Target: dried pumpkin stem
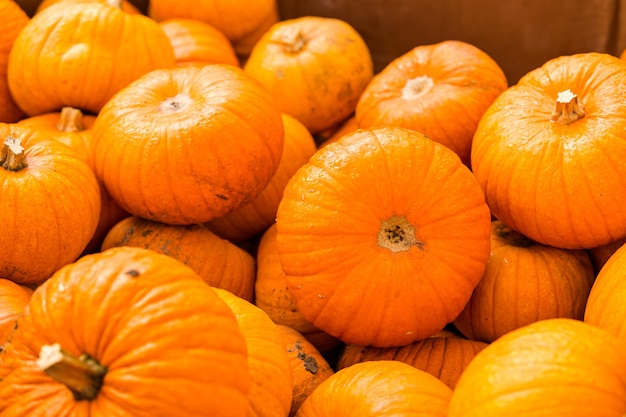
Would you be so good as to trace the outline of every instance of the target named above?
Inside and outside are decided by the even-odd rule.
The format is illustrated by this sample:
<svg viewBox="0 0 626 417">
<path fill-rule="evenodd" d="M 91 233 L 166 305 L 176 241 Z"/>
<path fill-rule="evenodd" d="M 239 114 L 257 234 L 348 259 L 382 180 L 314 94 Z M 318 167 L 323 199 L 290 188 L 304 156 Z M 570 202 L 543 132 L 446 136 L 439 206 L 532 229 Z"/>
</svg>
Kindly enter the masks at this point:
<svg viewBox="0 0 626 417">
<path fill-rule="evenodd" d="M 282 45 L 285 53 L 295 54 L 301 51 L 304 47 L 306 43 L 306 40 L 299 28 L 291 27 L 286 27 L 276 35 L 273 41 Z"/>
<path fill-rule="evenodd" d="M 568 125 L 584 117 L 585 115 L 584 106 L 578 102 L 577 95 L 568 89 L 558 93 L 556 103 L 556 107 L 551 116 L 551 120 L 557 122 Z"/>
<path fill-rule="evenodd" d="M 71 133 L 72 132 L 80 132 L 86 130 L 83 121 L 83 113 L 78 109 L 71 107 L 64 107 L 61 111 L 56 127 L 59 131 Z"/>
<path fill-rule="evenodd" d="M 423 250 L 425 244 L 417 239 L 415 229 L 410 223 L 405 216 L 392 216 L 381 223 L 377 239 L 379 247 L 387 249 L 394 253 L 407 251 L 411 249 L 411 247 L 416 246 Z"/>
<path fill-rule="evenodd" d="M 119 9 L 123 8 L 122 7 L 122 0 L 109 0 L 105 1 L 110 5 Z"/>
<path fill-rule="evenodd" d="M 494 226 L 494 234 L 499 238 L 507 242 L 511 245 L 517 247 L 526 248 L 534 245 L 536 243 L 534 241 L 522 234 L 501 223 Z"/>
<path fill-rule="evenodd" d="M 96 398 L 102 386 L 104 377 L 107 372 L 107 368 L 101 365 L 89 355 L 84 354 L 77 358 L 66 351 L 57 343 L 52 345 L 45 345 L 41 348 L 40 355 L 36 362 L 37 366 L 50 376 L 68 387 L 72 393 L 76 401 L 85 400 L 92 400 Z"/>
<path fill-rule="evenodd" d="M 21 139 L 11 136 L 7 136 L 0 151 L 0 166 L 5 169 L 11 171 L 18 171 L 27 167 L 26 159 L 23 146 L 21 144 Z"/>
</svg>

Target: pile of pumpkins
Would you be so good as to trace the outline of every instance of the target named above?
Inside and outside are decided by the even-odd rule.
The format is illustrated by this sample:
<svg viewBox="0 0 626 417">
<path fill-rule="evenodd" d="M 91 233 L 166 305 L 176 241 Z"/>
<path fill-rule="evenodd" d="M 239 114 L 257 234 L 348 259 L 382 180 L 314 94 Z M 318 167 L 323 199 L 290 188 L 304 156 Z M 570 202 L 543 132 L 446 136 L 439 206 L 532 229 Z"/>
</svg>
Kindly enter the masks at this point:
<svg viewBox="0 0 626 417">
<path fill-rule="evenodd" d="M 0 417 L 82 416 L 220 417 L 425 416 L 434 417 L 517 416 L 620 417 L 626 413 L 626 234 L 626 58 L 591 52 L 555 57 L 510 86 L 498 63 L 478 47 L 455 39 L 414 47 L 375 75 L 368 47 L 354 28 L 340 19 L 310 16 L 280 21 L 274 0 L 257 0 L 244 10 L 226 1 L 151 0 L 145 15 L 125 0 L 45 0 L 31 18 L 12 0 L 0 0 L 0 311 Z"/>
</svg>

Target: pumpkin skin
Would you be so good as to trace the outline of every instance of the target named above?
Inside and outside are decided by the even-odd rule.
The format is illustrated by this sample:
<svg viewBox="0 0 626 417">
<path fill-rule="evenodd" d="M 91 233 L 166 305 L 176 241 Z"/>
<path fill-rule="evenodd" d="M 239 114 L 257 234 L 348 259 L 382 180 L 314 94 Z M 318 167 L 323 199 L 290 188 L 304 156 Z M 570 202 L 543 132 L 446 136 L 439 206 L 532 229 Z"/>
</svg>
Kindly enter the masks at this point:
<svg viewBox="0 0 626 417">
<path fill-rule="evenodd" d="M 608 54 L 594 53 L 582 53 L 553 59 L 522 77 L 518 83 L 501 94 L 483 116 L 473 139 L 471 160 L 473 171 L 485 193 L 488 204 L 494 216 L 513 229 L 540 243 L 561 248 L 576 249 L 597 247 L 626 236 L 626 216 L 622 208 L 626 201 L 626 167 L 622 162 L 626 157 L 626 143 L 623 139 L 626 128 L 626 119 L 621 116 L 623 109 L 623 98 L 626 94 L 626 62 Z"/>
<path fill-rule="evenodd" d="M 360 95 L 373 76 L 373 65 L 371 55 L 365 42 L 356 30 L 346 22 L 338 19 L 312 16 L 306 16 L 298 18 L 280 21 L 273 25 L 255 45 L 244 66 L 246 73 L 261 83 L 275 98 L 281 111 L 299 119 L 313 135 L 335 126 L 353 113 Z"/>
<path fill-rule="evenodd" d="M 482 50 L 466 42 L 450 40 L 428 45 L 420 45 L 389 63 L 383 70 L 374 77 L 360 97 L 355 112 L 358 127 L 364 128 L 382 125 L 391 125 L 415 130 L 448 147 L 458 154 L 465 164 L 469 166 L 472 138 L 481 117 L 494 100 L 507 88 L 508 84 L 505 74 L 496 62 Z"/>
<path fill-rule="evenodd" d="M 238 325 L 246 343 L 248 362 L 252 383 L 249 395 L 249 406 L 248 417 L 284 417 L 288 415 L 291 406 L 293 393 L 292 392 L 293 380 L 290 363 L 282 336 L 277 327 L 264 312 L 252 304 L 223 289 L 213 288 L 221 300 L 227 304 L 236 317 Z"/>
<path fill-rule="evenodd" d="M 347 345 L 338 357 L 337 369 L 342 369 L 359 362 L 386 360 L 394 360 L 406 363 L 439 379 L 453 390 L 463 371 L 476 354 L 488 345 L 483 342 L 470 340 L 456 336 L 445 335 L 441 337 L 435 336 L 403 346 L 395 348 L 389 348 L 363 347 L 355 345 Z"/>
<path fill-rule="evenodd" d="M 0 34 L 0 122 L 7 123 L 12 123 L 17 121 L 24 117 L 24 113 L 17 105 L 14 100 L 9 88 L 7 75 L 8 69 L 8 58 L 14 42 L 20 32 L 26 25 L 30 19 L 21 7 L 14 0 L 0 0 L 0 23 L 2 27 Z"/>
<path fill-rule="evenodd" d="M 174 54 L 169 40 L 159 25 L 151 19 L 140 14 L 129 14 L 114 6 L 103 2 L 85 2 L 61 1 L 46 8 L 33 16 L 17 37 L 9 55 L 8 68 L 8 82 L 10 90 L 17 104 L 29 116 L 58 111 L 66 105 L 96 114 L 115 93 L 140 76 L 157 68 L 173 67 L 175 63 Z"/>
<path fill-rule="evenodd" d="M 561 318 L 539 321 L 511 332 L 490 344 L 475 356 L 461 376 L 451 398 L 448 417 L 513 416 L 541 417 L 545 416 L 564 417 L 609 417 L 622 416 L 626 411 L 626 358 L 623 345 L 609 332 L 577 320 Z"/>
<path fill-rule="evenodd" d="M 0 347 L 2 347 L 10 338 L 15 329 L 17 319 L 24 309 L 32 294 L 33 290 L 28 287 L 17 284 L 11 280 L 0 278 Z"/>
<path fill-rule="evenodd" d="M 100 214 L 100 192 L 94 173 L 78 154 L 71 149 L 31 127 L 14 124 L 0 124 L 0 162 L 0 269 L 0 276 L 22 284 L 38 284 L 49 277 L 59 268 L 76 260 L 94 235 Z M 22 142 L 10 151 L 11 138 Z"/>
<path fill-rule="evenodd" d="M 239 66 L 239 60 L 230 42 L 226 36 L 216 28 L 205 22 L 194 19 L 173 18 L 160 22 L 160 25 L 171 42 L 176 60 L 177 66 L 200 65 L 218 63 L 228 64 Z"/>
<path fill-rule="evenodd" d="M 146 248 L 173 257 L 191 268 L 200 275 L 205 282 L 212 286 L 225 289 L 248 301 L 252 301 L 255 277 L 255 261 L 252 255 L 239 247 L 217 236 L 202 225 L 176 226 L 168 225 L 130 216 L 120 221 L 109 230 L 102 244 L 101 250 L 106 250 L 113 247 L 128 246 Z"/>
<path fill-rule="evenodd" d="M 172 258 L 146 249 L 125 247 L 87 256 L 63 268 L 36 290 L 18 323 L 18 329 L 0 355 L 0 408 L 3 415 L 27 415 L 35 417 L 49 415 L 120 416 L 153 417 L 202 415 L 246 417 L 248 406 L 247 398 L 251 381 L 247 366 L 245 342 L 231 311 L 200 278 L 194 271 Z M 88 390 L 92 383 L 72 385 L 72 389 L 85 397 L 80 401 L 74 398 L 70 388 L 38 368 L 37 361 L 42 347 L 57 343 L 73 357 L 87 353 L 95 362 L 96 371 L 106 366 L 106 373 L 99 390 Z M 98 306 L 98 313 L 94 314 L 94 306 Z"/>
<path fill-rule="evenodd" d="M 299 310 L 315 326 L 347 343 L 382 347 L 401 346 L 430 336 L 440 330 L 460 313 L 481 277 L 489 256 L 490 214 L 475 178 L 454 152 L 417 132 L 397 127 L 380 127 L 372 129 L 361 129 L 321 148 L 292 178 L 285 189 L 277 216 L 277 247 L 289 290 Z"/>
<path fill-rule="evenodd" d="M 293 174 L 314 154 L 317 149 L 314 138 L 302 123 L 293 117 L 283 113 L 282 117 L 284 128 L 284 142 L 282 155 L 275 173 L 267 186 L 254 200 L 242 207 L 207 223 L 208 228 L 224 238 L 234 242 L 241 242 L 251 238 L 263 232 L 275 222 L 276 214 L 285 186 Z"/>
<path fill-rule="evenodd" d="M 493 221 L 492 225 L 491 246 L 491 254 L 482 278 L 462 312 L 454 321 L 455 327 L 469 339 L 491 342 L 508 332 L 536 321 L 551 318 L 569 318 L 582 320 L 586 304 L 595 276 L 591 262 L 586 252 L 582 250 L 566 250 L 539 244 L 512 230 L 499 221 Z"/>
<path fill-rule="evenodd" d="M 225 214 L 253 200 L 267 186 L 278 166 L 283 146 L 284 130 L 281 116 L 268 93 L 239 68 L 224 64 L 156 70 L 143 76 L 116 94 L 99 113 L 92 131 L 96 142 L 95 161 L 96 174 L 102 180 L 112 197 L 120 206 L 133 215 L 162 223 L 181 225 L 203 223 Z"/>
<path fill-rule="evenodd" d="M 446 417 L 446 412 L 452 392 L 445 384 L 430 374 L 398 361 L 373 361 L 355 364 L 349 367 L 339 370 L 319 385 L 305 401 L 297 412 L 296 417 L 382 417 L 401 416 Z"/>
</svg>

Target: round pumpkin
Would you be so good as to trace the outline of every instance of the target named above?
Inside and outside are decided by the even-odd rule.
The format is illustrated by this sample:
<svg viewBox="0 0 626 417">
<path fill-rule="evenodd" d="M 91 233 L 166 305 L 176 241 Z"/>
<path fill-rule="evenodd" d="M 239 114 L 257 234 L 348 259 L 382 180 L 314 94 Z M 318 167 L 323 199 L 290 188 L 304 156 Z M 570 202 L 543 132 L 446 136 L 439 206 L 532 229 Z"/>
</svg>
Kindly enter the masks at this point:
<svg viewBox="0 0 626 417">
<path fill-rule="evenodd" d="M 92 238 L 96 229 L 101 207 L 99 187 L 93 172 L 86 162 L 73 150 L 34 128 L 15 124 L 0 124 L 0 225 L 0 276 L 22 284 L 37 284 L 48 278 L 59 268 L 76 260 Z"/>
<path fill-rule="evenodd" d="M 94 138 L 96 142 L 95 163 L 96 172 L 113 198 L 120 206 L 133 215 L 162 223 L 183 225 L 207 222 L 225 214 L 253 200 L 269 183 L 278 166 L 283 146 L 284 130 L 281 115 L 268 93 L 238 67 L 224 64 L 213 64 L 152 71 L 118 92 L 99 113 L 93 128 Z"/>
<path fill-rule="evenodd" d="M 226 240 L 219 237 L 202 225 L 174 226 L 130 216 L 120 221 L 111 228 L 102 242 L 101 250 L 106 250 L 113 247 L 128 246 L 146 248 L 173 257 L 191 268 L 200 275 L 205 282 L 212 286 L 225 289 L 246 300 L 252 301 L 254 288 L 255 274 L 255 259 L 250 253 Z"/>
<path fill-rule="evenodd" d="M 338 125 L 354 111 L 359 97 L 373 76 L 373 65 L 371 55 L 367 45 L 358 32 L 348 23 L 339 19 L 314 16 L 304 16 L 278 22 L 271 27 L 255 45 L 244 66 L 246 73 L 261 83 L 275 98 L 281 111 L 295 117 L 305 125 L 313 135 Z"/>
<path fill-rule="evenodd" d="M 505 74 L 496 62 L 482 50 L 467 42 L 448 40 L 438 43 L 418 46 L 389 63 L 383 70 L 374 77 L 360 97 L 355 112 L 357 125 L 362 128 L 383 125 L 397 126 L 415 130 L 455 151 L 466 165 L 470 165 L 470 154 L 473 135 L 483 114 L 492 103 L 508 86 Z"/>
<path fill-rule="evenodd" d="M 108 2 L 87 2 L 61 1 L 51 5 L 33 16 L 16 38 L 10 53 L 8 63 L 8 84 L 15 101 L 26 114 L 31 116 L 60 110 L 63 106 L 70 106 L 96 114 L 115 93 L 140 76 L 155 69 L 175 66 L 175 60 L 171 44 L 159 25 L 144 15 L 127 13 L 121 10 L 119 0 Z"/>
<path fill-rule="evenodd" d="M 556 247 L 574 249 L 597 247 L 626 236 L 626 217 L 622 208 L 626 203 L 626 165 L 621 162 L 626 159 L 626 118 L 624 114 L 623 98 L 626 94 L 626 62 L 608 54 L 590 52 L 558 57 L 531 71 L 498 97 L 483 116 L 473 139 L 471 159 L 472 169 L 486 196 L 487 202 L 494 216 L 510 227 L 537 242 Z"/>
<path fill-rule="evenodd" d="M 319 385 L 305 401 L 297 412 L 296 417 L 377 417 L 398 416 L 445 417 L 452 392 L 445 384 L 430 374 L 398 361 L 374 361 L 355 364 L 349 367 L 339 370 Z"/>
<path fill-rule="evenodd" d="M 19 33 L 26 25 L 30 19 L 18 3 L 13 0 L 0 0 L 0 23 L 2 27 L 0 34 L 0 122 L 7 123 L 12 123 L 17 121 L 24 117 L 24 113 L 17 105 L 14 100 L 9 88 L 7 75 L 9 54 Z"/>
<path fill-rule="evenodd" d="M 463 372 L 453 392 L 447 417 L 495 417 L 514 416 L 537 417 L 612 417 L 623 416 L 626 412 L 626 357 L 623 344 L 609 332 L 578 320 L 563 318 L 557 318 L 539 321 L 508 333 L 490 344 L 476 355 Z"/>
<path fill-rule="evenodd" d="M 60 270 L 33 293 L 11 341 L 0 354 L 0 407 L 6 415 L 67 415 L 78 412 L 91 417 L 121 415 L 164 417 L 199 415 L 246 417 L 251 380 L 247 365 L 246 344 L 232 312 L 193 270 L 172 258 L 146 249 L 124 247 L 86 256 Z"/>
<path fill-rule="evenodd" d="M 305 318 L 318 328 L 347 343 L 382 347 L 399 346 L 423 339 L 441 330 L 460 313 L 481 277 L 489 257 L 490 214 L 481 190 L 472 173 L 451 150 L 415 131 L 397 127 L 381 127 L 372 129 L 360 129 L 320 149 L 296 173 L 287 185 L 277 213 L 277 249 L 290 293 Z"/>
<path fill-rule="evenodd" d="M 9 279 L 0 278 L 0 348 L 8 341 L 13 333 L 16 329 L 17 318 L 21 315 L 33 292 L 32 288 L 17 284 Z"/>
<path fill-rule="evenodd" d="M 470 339 L 491 342 L 508 332 L 536 321 L 551 318 L 569 318 L 582 320 L 586 304 L 595 276 L 590 258 L 584 250 L 570 250 L 556 248 L 537 243 L 514 231 L 499 221 L 493 221 L 492 225 L 491 246 L 491 254 L 482 278 L 462 312 L 454 321 L 455 327 Z"/>
</svg>

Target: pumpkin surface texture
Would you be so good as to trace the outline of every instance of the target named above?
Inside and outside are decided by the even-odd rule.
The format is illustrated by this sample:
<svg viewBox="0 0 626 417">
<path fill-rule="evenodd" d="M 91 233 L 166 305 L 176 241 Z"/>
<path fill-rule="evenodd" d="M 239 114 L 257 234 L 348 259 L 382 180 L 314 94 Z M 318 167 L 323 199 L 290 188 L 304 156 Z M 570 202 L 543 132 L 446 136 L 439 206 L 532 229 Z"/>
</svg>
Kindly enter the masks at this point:
<svg viewBox="0 0 626 417">
<path fill-rule="evenodd" d="M 9 340 L 16 327 L 16 321 L 18 317 L 22 312 L 31 297 L 33 290 L 28 287 L 17 284 L 10 280 L 0 278 L 0 347 Z"/>
<path fill-rule="evenodd" d="M 246 345 L 232 311 L 195 272 L 175 259 L 146 249 L 124 247 L 86 256 L 60 270 L 36 290 L 18 322 L 18 328 L 0 355 L 0 416 L 6 417 L 22 415 L 36 417 L 52 416 L 109 417 L 175 417 L 179 416 L 246 417 L 249 404 L 247 398 L 251 380 L 247 365 Z"/>
<path fill-rule="evenodd" d="M 381 127 L 373 129 L 361 129 L 321 148 L 291 179 L 286 188 L 277 215 L 277 249 L 291 295 L 305 318 L 318 328 L 348 343 L 383 347 L 404 345 L 433 335 L 460 313 L 480 278 L 489 256 L 490 214 L 475 178 L 454 152 L 417 132 L 397 127 Z"/>
</svg>

